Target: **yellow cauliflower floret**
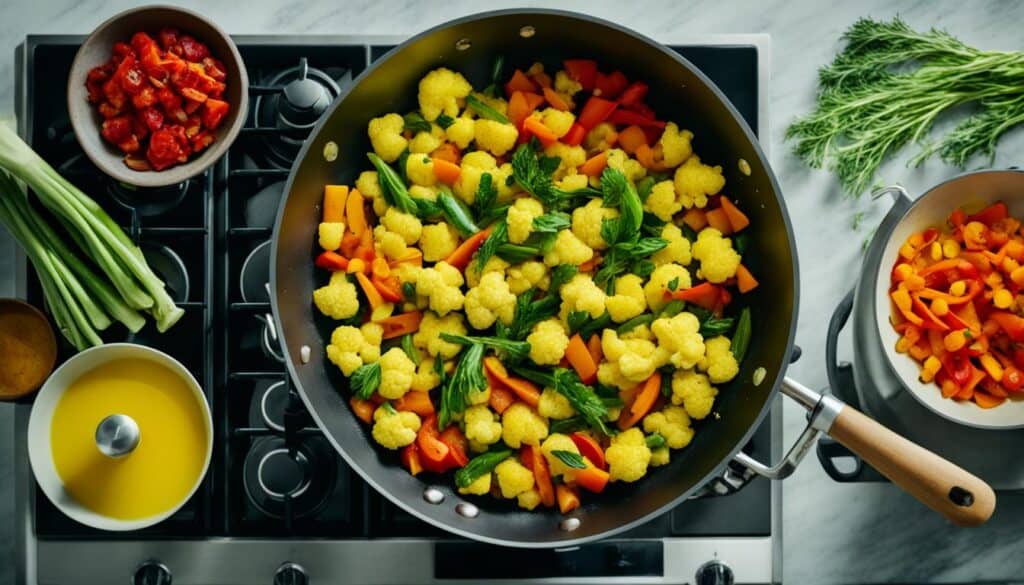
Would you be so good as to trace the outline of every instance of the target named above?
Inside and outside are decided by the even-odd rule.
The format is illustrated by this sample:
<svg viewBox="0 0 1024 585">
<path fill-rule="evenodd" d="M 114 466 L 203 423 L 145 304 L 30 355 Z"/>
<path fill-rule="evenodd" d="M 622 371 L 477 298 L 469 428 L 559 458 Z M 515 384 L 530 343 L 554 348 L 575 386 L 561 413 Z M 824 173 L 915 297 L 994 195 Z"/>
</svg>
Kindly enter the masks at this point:
<svg viewBox="0 0 1024 585">
<path fill-rule="evenodd" d="M 497 156 L 502 156 L 514 147 L 518 136 L 518 131 L 514 125 L 487 119 L 476 119 L 474 137 L 478 148 L 486 150 Z"/>
<path fill-rule="evenodd" d="M 670 353 L 664 348 L 657 346 L 650 340 L 633 338 L 629 339 L 621 339 L 614 329 L 605 329 L 602 333 L 602 351 L 607 362 L 599 365 L 598 374 L 599 381 L 604 384 L 613 385 L 621 389 L 628 389 L 650 377 L 657 368 L 667 364 Z"/>
<path fill-rule="evenodd" d="M 625 378 L 622 374 L 617 361 L 602 361 L 598 366 L 598 381 L 602 384 L 608 386 L 613 386 L 621 390 L 628 390 L 635 387 L 638 383 Z"/>
<path fill-rule="evenodd" d="M 683 406 L 690 418 L 699 420 L 705 418 L 711 411 L 718 390 L 712 386 L 707 376 L 693 370 L 677 370 L 673 376 L 672 383 L 672 395 L 671 400 L 673 404 Z"/>
<path fill-rule="evenodd" d="M 512 173 L 511 165 L 504 165 L 498 166 L 495 157 L 483 150 L 478 150 L 466 154 L 463 158 L 461 164 L 461 173 L 452 188 L 455 195 L 467 203 L 472 204 L 475 200 L 481 177 L 484 173 L 491 174 L 492 184 L 497 188 L 499 197 L 510 194 L 512 189 L 504 183 Z"/>
<path fill-rule="evenodd" d="M 572 469 L 563 463 L 558 457 L 553 454 L 554 451 L 564 451 L 576 454 L 580 454 L 578 448 L 569 436 L 563 434 L 555 433 L 548 437 L 541 445 L 541 452 L 545 457 L 549 465 L 550 471 L 552 476 L 564 475 L 572 473 Z"/>
<path fill-rule="evenodd" d="M 433 163 L 430 157 L 424 154 L 414 154 L 406 157 L 405 168 L 406 175 L 413 185 L 425 186 L 429 187 L 437 184 Z"/>
<path fill-rule="evenodd" d="M 671 353 L 670 361 L 676 368 L 693 368 L 704 356 L 705 348 L 702 336 L 699 332 L 700 324 L 698 318 L 691 313 L 684 311 L 670 318 L 661 318 L 654 321 L 651 325 L 651 329 L 657 338 L 660 346 Z"/>
<path fill-rule="evenodd" d="M 360 193 L 372 201 L 372 206 L 375 213 L 379 216 L 383 215 L 386 210 L 389 206 L 383 197 L 382 190 L 379 183 L 379 178 L 376 171 L 364 171 L 358 176 L 355 187 Z"/>
<path fill-rule="evenodd" d="M 509 499 L 515 498 L 521 493 L 526 492 L 534 487 L 534 476 L 531 470 L 522 465 L 516 457 L 509 457 L 497 465 L 494 470 L 502 496 Z"/>
<path fill-rule="evenodd" d="M 381 224 L 385 226 L 388 230 L 401 236 L 407 244 L 415 244 L 419 239 L 422 232 L 422 224 L 420 220 L 413 215 L 399 211 L 397 208 L 389 208 L 381 220 Z"/>
<path fill-rule="evenodd" d="M 429 268 L 425 268 L 420 271 L 416 280 L 416 293 L 428 298 L 429 307 L 439 315 L 443 316 L 450 312 L 462 309 L 465 298 L 460 288 L 464 281 L 462 273 L 456 268 L 442 261 Z"/>
<path fill-rule="evenodd" d="M 613 137 L 617 138 L 617 133 L 614 126 L 607 122 L 602 122 L 596 126 L 585 136 L 584 145 L 587 151 L 599 151 L 610 150 Z"/>
<path fill-rule="evenodd" d="M 558 93 L 567 95 L 571 97 L 582 90 L 582 85 L 578 82 L 571 79 L 565 71 L 561 70 L 555 73 L 555 75 L 553 84 L 555 89 Z"/>
<path fill-rule="evenodd" d="M 621 149 L 616 148 L 608 151 L 607 160 L 607 166 L 620 171 L 631 181 L 635 183 L 646 176 L 646 168 L 639 162 L 631 158 Z"/>
<path fill-rule="evenodd" d="M 465 150 L 474 139 L 475 131 L 475 122 L 471 117 L 463 116 L 464 117 L 455 118 L 453 123 L 445 130 L 446 136 L 449 141 L 453 143 L 461 150 Z"/>
<path fill-rule="evenodd" d="M 373 234 L 376 248 L 388 258 L 395 259 L 404 257 L 408 251 L 408 249 L 405 238 L 401 235 L 390 231 L 383 225 L 379 225 L 373 228 Z M 389 208 L 390 211 L 395 208 Z"/>
<path fill-rule="evenodd" d="M 421 113 L 426 120 L 433 121 L 443 113 L 450 117 L 458 117 L 461 101 L 473 91 L 471 85 L 461 74 L 442 67 L 430 72 L 419 81 L 418 99 Z"/>
<path fill-rule="evenodd" d="M 503 276 L 505 275 L 505 271 L 509 268 L 509 264 L 504 260 L 496 256 L 492 256 L 482 268 L 478 267 L 478 262 L 474 261 L 466 268 L 465 273 L 466 282 L 469 287 L 475 287 L 479 285 L 483 275 L 491 273 L 497 273 Z"/>
<path fill-rule="evenodd" d="M 657 433 L 664 437 L 667 446 L 672 449 L 680 449 L 689 444 L 695 433 L 691 426 L 691 421 L 684 408 L 677 406 L 667 406 L 660 411 L 647 415 L 643 421 L 643 430 L 648 433 Z"/>
<path fill-rule="evenodd" d="M 577 168 L 585 162 L 587 158 L 585 149 L 581 146 L 571 146 L 556 142 L 545 149 L 545 155 L 551 157 L 557 157 L 561 160 L 559 166 L 552 175 L 552 179 L 556 181 L 567 175 L 576 174 Z M 538 116 L 541 114 L 534 114 Z"/>
<path fill-rule="evenodd" d="M 575 121 L 575 117 L 571 111 L 561 111 L 551 107 L 544 109 L 541 113 L 542 119 L 542 123 L 555 134 L 556 138 L 560 138 L 567 134 Z"/>
<path fill-rule="evenodd" d="M 468 407 L 464 413 L 465 435 L 467 439 L 486 445 L 492 445 L 502 438 L 502 424 L 496 420 L 493 412 L 485 404 Z"/>
<path fill-rule="evenodd" d="M 633 427 L 617 435 L 611 439 L 611 444 L 605 452 L 606 461 L 608 464 L 611 481 L 635 482 L 646 474 L 651 458 L 651 450 L 646 446 L 644 434 L 640 429 Z"/>
<path fill-rule="evenodd" d="M 440 384 L 440 378 L 434 368 L 434 358 L 423 358 L 417 367 L 410 390 L 425 392 L 431 390 Z"/>
<path fill-rule="evenodd" d="M 481 277 L 479 285 L 470 289 L 465 296 L 465 312 L 470 325 L 477 329 L 486 329 L 490 327 L 499 319 L 506 325 L 511 324 L 514 314 L 516 299 L 516 295 L 511 292 L 501 272 L 489 272 Z"/>
<path fill-rule="evenodd" d="M 578 266 L 592 259 L 595 251 L 588 246 L 569 229 L 559 231 L 551 250 L 544 255 L 544 263 L 551 267 L 563 264 L 569 264 Z"/>
<path fill-rule="evenodd" d="M 725 184 L 721 166 L 715 166 L 703 165 L 698 156 L 694 155 L 687 159 L 685 163 L 676 170 L 674 177 L 674 186 L 682 205 L 688 209 L 693 207 L 702 208 L 707 205 L 707 197 L 721 191 Z"/>
<path fill-rule="evenodd" d="M 623 340 L 631 340 L 636 339 L 641 340 L 654 341 L 655 337 L 647 324 L 641 324 L 628 331 L 621 334 L 620 338 Z"/>
<path fill-rule="evenodd" d="M 552 419 L 559 420 L 569 418 L 577 413 L 566 397 L 552 388 L 544 388 L 540 396 L 537 408 L 538 413 L 542 416 Z"/>
<path fill-rule="evenodd" d="M 542 289 L 546 289 L 550 280 L 548 277 L 548 268 L 543 262 L 537 261 L 526 261 L 520 264 L 512 266 L 507 269 L 507 281 L 510 291 L 514 294 L 519 295 L 524 293 L 535 286 Z"/>
<path fill-rule="evenodd" d="M 416 366 L 401 348 L 394 347 L 382 355 L 379 361 L 381 369 L 381 376 L 378 391 L 382 397 L 391 400 L 400 398 L 411 388 L 416 370 Z"/>
<path fill-rule="evenodd" d="M 705 341 L 705 358 L 700 365 L 701 369 L 706 370 L 710 382 L 717 384 L 725 383 L 733 379 L 738 374 L 739 365 L 730 348 L 731 342 L 727 337 L 719 336 Z"/>
<path fill-rule="evenodd" d="M 510 242 L 518 244 L 523 242 L 529 237 L 533 230 L 533 220 L 544 214 L 543 206 L 538 200 L 528 196 L 517 199 L 507 211 L 508 238 Z"/>
<path fill-rule="evenodd" d="M 675 122 L 668 122 L 658 143 L 661 147 L 663 164 L 669 168 L 675 167 L 681 164 L 689 158 L 693 153 L 691 143 L 693 136 L 692 132 L 684 129 L 680 130 Z"/>
<path fill-rule="evenodd" d="M 313 296 L 314 303 L 322 314 L 337 320 L 347 319 L 355 315 L 359 309 L 359 304 L 355 285 L 349 281 L 345 273 L 341 272 L 333 272 L 329 284 L 314 291 Z"/>
<path fill-rule="evenodd" d="M 461 345 L 446 341 L 439 336 L 441 332 L 460 335 L 464 335 L 468 332 L 463 322 L 463 316 L 459 313 L 452 313 L 442 317 L 431 311 L 425 312 L 418 331 L 413 335 L 413 342 L 415 346 L 427 352 L 429 355 L 443 359 L 451 359 L 462 349 Z"/>
<path fill-rule="evenodd" d="M 601 199 L 593 198 L 585 205 L 572 211 L 572 230 L 575 235 L 588 246 L 595 250 L 602 250 L 609 246 L 601 236 L 601 227 L 604 220 L 617 218 L 620 214 L 617 209 L 603 206 Z"/>
<path fill-rule="evenodd" d="M 436 262 L 445 259 L 456 249 L 460 242 L 458 234 L 454 228 L 444 221 L 440 223 L 423 226 L 419 243 L 424 259 L 429 262 Z"/>
<path fill-rule="evenodd" d="M 518 450 L 523 444 L 538 445 L 548 434 L 548 424 L 546 419 L 541 416 L 527 405 L 521 402 L 516 402 L 507 408 L 502 415 L 502 439 L 510 447 Z"/>
<path fill-rule="evenodd" d="M 644 209 L 653 214 L 663 221 L 670 222 L 675 214 L 681 210 L 683 206 L 682 202 L 678 198 L 672 181 L 666 180 L 657 183 L 653 186 L 650 193 L 644 203 Z"/>
<path fill-rule="evenodd" d="M 541 502 L 541 498 L 539 492 L 534 489 L 529 489 L 529 490 L 519 493 L 517 497 L 517 505 L 520 507 L 531 511 L 537 507 Z"/>
<path fill-rule="evenodd" d="M 474 92 L 474 97 L 493 109 L 494 110 L 503 115 L 507 115 L 508 107 L 508 103 L 504 98 L 498 97 L 492 97 L 484 93 Z M 468 110 L 472 113 L 476 113 L 472 110 Z"/>
<path fill-rule="evenodd" d="M 721 283 L 735 275 L 741 261 L 741 256 L 733 249 L 731 239 L 725 238 L 719 230 L 707 226 L 698 235 L 697 239 L 692 246 L 692 257 L 700 261 L 698 276 L 712 283 Z"/>
<path fill-rule="evenodd" d="M 578 173 L 574 174 L 571 170 L 570 173 L 554 183 L 558 188 L 564 191 L 569 192 L 576 191 L 588 187 L 589 183 L 589 177 Z"/>
<path fill-rule="evenodd" d="M 561 321 L 557 319 L 549 319 L 535 324 L 531 332 L 525 340 L 530 344 L 529 358 L 538 365 L 557 365 L 564 355 L 569 342 L 568 337 Z"/>
<path fill-rule="evenodd" d="M 380 357 L 380 345 L 382 341 L 383 330 L 380 325 L 373 323 L 368 323 L 359 328 L 348 326 L 340 326 L 332 332 L 330 344 L 326 348 L 327 358 L 340 368 L 346 377 L 351 376 L 354 371 L 366 363 L 376 362 Z"/>
<path fill-rule="evenodd" d="M 657 467 L 667 465 L 670 461 L 671 454 L 670 449 L 666 446 L 658 448 L 651 451 L 651 457 L 649 465 L 652 467 Z"/>
<path fill-rule="evenodd" d="M 372 119 L 368 126 L 368 134 L 375 153 L 387 162 L 392 162 L 398 159 L 402 152 L 406 149 L 409 141 L 402 136 L 404 124 L 402 116 L 396 113 L 389 113 L 384 116 Z"/>
<path fill-rule="evenodd" d="M 491 483 L 492 473 L 486 473 L 479 477 L 467 486 L 458 488 L 458 493 L 466 495 L 485 495 L 489 493 L 491 488 Z"/>
<path fill-rule="evenodd" d="M 651 275 L 644 289 L 649 307 L 655 311 L 661 309 L 667 302 L 664 297 L 670 282 L 678 278 L 676 290 L 691 288 L 691 278 L 688 270 L 684 267 L 674 263 L 658 265 Z"/>
<path fill-rule="evenodd" d="M 410 153 L 417 154 L 424 154 L 431 153 L 442 145 L 445 137 L 445 130 L 436 124 L 431 124 L 431 132 L 422 131 L 418 132 L 409 143 L 409 147 Z"/>
<path fill-rule="evenodd" d="M 604 291 L 595 284 L 591 276 L 587 274 L 580 273 L 573 276 L 567 283 L 563 285 L 559 293 L 562 299 L 561 310 L 560 314 L 563 320 L 567 318 L 571 311 L 583 311 L 588 313 L 591 318 L 597 318 L 605 312 L 607 297 Z"/>
<path fill-rule="evenodd" d="M 431 201 L 436 201 L 438 192 L 436 187 L 432 187 L 420 185 L 410 185 L 408 189 L 410 196 Z"/>
<path fill-rule="evenodd" d="M 668 242 L 666 247 L 651 256 L 651 261 L 657 266 L 665 264 L 674 263 L 685 266 L 691 262 L 691 245 L 677 225 L 668 222 L 662 229 L 661 238 Z"/>
<path fill-rule="evenodd" d="M 336 250 L 340 247 L 345 228 L 344 222 L 321 222 L 318 226 L 318 243 L 322 249 L 331 251 Z"/>
<path fill-rule="evenodd" d="M 607 298 L 607 310 L 612 320 L 619 324 L 640 315 L 647 309 L 647 303 L 642 278 L 632 274 L 627 274 L 616 279 L 615 294 Z"/>
<path fill-rule="evenodd" d="M 374 413 L 374 424 L 371 432 L 374 440 L 385 448 L 395 450 L 406 446 L 414 442 L 421 425 L 420 419 L 414 412 L 391 412 L 385 407 L 378 407 Z"/>
</svg>

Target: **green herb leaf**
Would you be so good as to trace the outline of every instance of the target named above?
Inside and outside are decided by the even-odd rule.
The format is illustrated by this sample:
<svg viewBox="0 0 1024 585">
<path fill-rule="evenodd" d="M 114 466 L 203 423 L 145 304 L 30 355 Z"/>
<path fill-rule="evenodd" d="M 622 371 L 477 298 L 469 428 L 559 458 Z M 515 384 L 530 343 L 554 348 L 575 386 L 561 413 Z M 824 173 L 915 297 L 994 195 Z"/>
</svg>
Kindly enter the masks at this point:
<svg viewBox="0 0 1024 585">
<path fill-rule="evenodd" d="M 586 420 L 581 416 L 577 415 L 566 419 L 556 420 L 550 420 L 549 431 L 552 434 L 558 433 L 561 434 L 569 434 L 576 431 L 583 430 L 587 428 Z"/>
<path fill-rule="evenodd" d="M 681 312 L 686 308 L 686 304 L 684 301 L 677 299 L 672 299 L 662 307 L 658 314 L 658 318 L 670 318 Z"/>
<path fill-rule="evenodd" d="M 405 300 L 409 302 L 416 302 L 416 288 L 414 284 L 410 282 L 406 282 L 402 284 L 402 293 Z"/>
<path fill-rule="evenodd" d="M 679 225 L 681 231 L 683 235 L 688 241 L 692 243 L 696 241 L 697 237 L 697 233 L 687 224 L 684 223 Z"/>
<path fill-rule="evenodd" d="M 599 334 L 607 327 L 611 325 L 612 321 L 610 315 L 606 312 L 596 319 L 592 319 L 580 328 L 578 332 L 584 339 L 588 339 L 595 334 Z"/>
<path fill-rule="evenodd" d="M 500 337 L 480 336 L 465 336 L 444 332 L 440 333 L 441 338 L 447 342 L 470 346 L 474 344 L 479 344 L 499 351 L 506 357 L 513 361 L 519 361 L 525 358 L 529 354 L 530 348 L 530 344 L 525 341 L 515 341 Z"/>
<path fill-rule="evenodd" d="M 675 277 L 669 281 L 666 285 L 667 289 L 671 291 L 676 291 L 678 287 L 679 283 L 679 277 Z"/>
<path fill-rule="evenodd" d="M 750 237 L 749 232 L 744 232 L 733 236 L 733 246 L 737 253 L 744 255 L 749 246 L 750 242 Z"/>
<path fill-rule="evenodd" d="M 667 222 L 663 221 L 655 215 L 650 213 L 645 212 L 643 215 L 642 224 L 642 233 L 645 235 L 655 237 L 661 237 L 664 228 Z"/>
<path fill-rule="evenodd" d="M 750 342 L 752 331 L 752 321 L 751 312 L 749 307 L 745 307 L 741 312 L 737 326 L 731 341 L 730 350 L 736 358 L 738 362 L 742 362 Z"/>
<path fill-rule="evenodd" d="M 654 176 L 646 176 L 636 186 L 638 195 L 643 203 L 645 203 L 657 181 Z"/>
<path fill-rule="evenodd" d="M 350 389 L 359 399 L 366 400 L 370 398 L 379 386 L 381 378 L 381 368 L 379 363 L 376 362 L 368 364 L 364 364 L 355 370 L 349 380 Z"/>
<path fill-rule="evenodd" d="M 701 322 L 699 331 L 703 338 L 709 338 L 727 334 L 733 327 L 735 323 L 735 319 L 731 317 L 721 318 L 716 318 L 712 317 Z"/>
<path fill-rule="evenodd" d="M 672 381 L 675 371 L 674 367 L 669 366 L 660 369 L 661 375 L 660 391 L 662 396 L 671 400 L 673 394 L 672 385 Z"/>
<path fill-rule="evenodd" d="M 461 200 L 458 200 L 450 194 L 445 192 L 440 192 L 437 197 L 437 203 L 447 221 L 464 237 L 470 236 L 480 231 L 480 229 L 474 222 L 470 211 Z"/>
<path fill-rule="evenodd" d="M 652 450 L 661 448 L 666 445 L 666 440 L 662 435 L 657 433 L 653 433 L 645 438 L 645 442 L 648 448 Z"/>
<path fill-rule="evenodd" d="M 571 224 L 571 219 L 569 215 L 565 213 L 556 211 L 539 216 L 534 218 L 532 224 L 533 232 L 538 233 L 554 233 L 569 228 Z"/>
<path fill-rule="evenodd" d="M 481 174 L 480 180 L 475 195 L 473 206 L 474 214 L 478 219 L 486 217 L 495 204 L 498 192 L 496 188 L 493 184 L 493 177 L 491 173 L 486 172 Z M 482 220 L 479 225 L 486 225 Z"/>
<path fill-rule="evenodd" d="M 483 371 L 483 362 L 484 346 L 480 344 L 471 344 L 461 355 L 455 372 L 442 388 L 438 418 L 438 429 L 444 429 L 451 422 L 453 417 L 465 411 L 471 395 L 484 390 L 487 384 Z"/>
<path fill-rule="evenodd" d="M 557 392 L 565 396 L 574 409 L 586 420 L 589 425 L 607 435 L 613 433 L 606 425 L 607 409 L 601 399 L 587 386 L 582 383 L 575 372 L 562 368 L 556 368 L 552 374 L 553 384 L 549 385 Z"/>
<path fill-rule="evenodd" d="M 467 464 L 455 473 L 455 482 L 458 487 L 465 488 L 481 477 L 492 472 L 497 465 L 512 455 L 512 450 L 507 448 L 499 448 L 501 449 L 492 450 L 472 458 Z"/>
<path fill-rule="evenodd" d="M 404 122 L 403 131 L 411 132 L 414 135 L 419 132 L 431 132 L 432 128 L 430 122 L 426 121 L 419 112 L 410 112 L 403 117 Z"/>
<path fill-rule="evenodd" d="M 435 119 L 435 123 L 436 123 L 443 129 L 447 130 L 456 121 L 452 117 L 442 113 Z"/>
<path fill-rule="evenodd" d="M 507 223 L 504 219 L 500 219 L 494 226 L 490 233 L 476 253 L 475 262 L 478 270 L 482 270 L 487 263 L 499 250 L 501 246 L 507 242 Z"/>
<path fill-rule="evenodd" d="M 630 268 L 630 272 L 645 279 L 651 275 L 656 267 L 655 267 L 654 263 L 648 260 L 642 260 L 637 262 Z"/>
<path fill-rule="evenodd" d="M 419 210 L 416 203 L 410 195 L 404 182 L 395 170 L 374 153 L 367 153 L 368 157 L 378 173 L 378 180 L 381 187 L 383 196 L 386 202 L 403 212 L 418 215 Z"/>
<path fill-rule="evenodd" d="M 582 456 L 578 453 L 562 450 L 554 450 L 550 453 L 565 465 L 570 468 L 579 469 L 586 469 L 587 467 Z"/>
<path fill-rule="evenodd" d="M 567 322 L 569 330 L 569 334 L 573 335 L 579 331 L 590 319 L 590 317 L 588 313 L 584 311 L 571 311 L 567 317 Z"/>
<path fill-rule="evenodd" d="M 502 82 L 504 75 L 504 56 L 500 55 L 495 58 L 492 68 L 490 79 L 490 84 L 484 89 L 483 93 L 493 98 L 502 97 Z"/>
<path fill-rule="evenodd" d="M 402 336 L 401 341 L 401 346 L 403 350 L 413 363 L 418 367 L 421 362 L 421 357 L 419 352 L 413 342 L 413 334 L 409 333 Z"/>
<path fill-rule="evenodd" d="M 495 121 L 506 124 L 510 124 L 508 118 L 472 94 L 466 97 L 466 101 L 467 107 L 475 112 L 479 117 Z"/>
<path fill-rule="evenodd" d="M 519 186 L 542 202 L 547 209 L 554 210 L 565 209 L 572 206 L 576 199 L 594 194 L 594 190 L 587 188 L 570 192 L 564 191 L 554 186 L 551 176 L 560 162 L 557 157 L 538 157 L 536 141 L 532 141 L 518 147 L 513 156 L 511 162 L 514 180 Z"/>
</svg>

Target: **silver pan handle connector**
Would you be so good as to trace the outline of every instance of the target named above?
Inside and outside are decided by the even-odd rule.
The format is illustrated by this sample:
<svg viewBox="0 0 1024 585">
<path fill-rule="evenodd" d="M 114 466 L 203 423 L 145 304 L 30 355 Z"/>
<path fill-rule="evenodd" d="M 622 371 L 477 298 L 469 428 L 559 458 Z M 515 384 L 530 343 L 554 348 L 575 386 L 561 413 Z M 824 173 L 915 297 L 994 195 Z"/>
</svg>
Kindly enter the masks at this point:
<svg viewBox="0 0 1024 585">
<path fill-rule="evenodd" d="M 103 419 L 96 428 L 95 439 L 98 449 L 105 455 L 112 458 L 122 457 L 134 451 L 140 441 L 140 430 L 135 420 L 125 414 L 114 414 Z"/>
</svg>

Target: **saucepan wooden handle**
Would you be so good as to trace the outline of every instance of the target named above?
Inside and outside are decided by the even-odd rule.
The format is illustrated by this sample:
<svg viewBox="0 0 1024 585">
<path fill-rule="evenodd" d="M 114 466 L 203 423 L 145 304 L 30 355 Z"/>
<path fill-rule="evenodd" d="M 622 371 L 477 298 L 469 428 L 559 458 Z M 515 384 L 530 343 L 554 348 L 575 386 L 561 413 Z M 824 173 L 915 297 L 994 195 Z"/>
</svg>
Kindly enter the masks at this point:
<svg viewBox="0 0 1024 585">
<path fill-rule="evenodd" d="M 843 405 L 829 431 L 830 435 L 880 472 L 920 501 L 959 526 L 977 526 L 986 522 L 994 512 L 996 500 L 995 493 L 987 483 L 958 466 L 897 434 L 848 405 Z"/>
</svg>

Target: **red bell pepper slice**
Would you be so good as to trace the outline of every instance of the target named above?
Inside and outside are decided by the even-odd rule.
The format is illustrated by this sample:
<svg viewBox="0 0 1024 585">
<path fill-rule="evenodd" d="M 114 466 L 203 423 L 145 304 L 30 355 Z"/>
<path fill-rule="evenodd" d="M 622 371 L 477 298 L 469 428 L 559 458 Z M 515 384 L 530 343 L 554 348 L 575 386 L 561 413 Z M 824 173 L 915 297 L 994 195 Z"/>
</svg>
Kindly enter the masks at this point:
<svg viewBox="0 0 1024 585">
<path fill-rule="evenodd" d="M 944 370 L 955 383 L 962 388 L 970 381 L 972 374 L 975 369 L 971 363 L 967 355 L 962 351 L 946 353 L 941 359 L 942 365 Z"/>
<path fill-rule="evenodd" d="M 1000 382 L 1002 387 L 1009 392 L 1021 392 L 1024 387 L 1024 373 L 1022 373 L 1020 369 L 1012 365 L 1005 365 L 1003 371 L 1003 376 Z"/>
<path fill-rule="evenodd" d="M 672 298 L 688 302 L 712 311 L 717 307 L 722 300 L 720 287 L 711 283 L 705 282 L 691 288 L 679 290 L 672 292 L 666 291 L 668 296 Z"/>
<path fill-rule="evenodd" d="M 999 201 L 977 213 L 967 216 L 967 221 L 978 221 L 990 227 L 997 222 L 1007 218 L 1009 214 L 1007 205 L 1003 202 Z"/>
<path fill-rule="evenodd" d="M 467 453 L 469 446 L 468 441 L 460 430 L 455 426 L 450 426 L 439 435 L 439 440 L 449 447 L 449 461 L 453 468 L 465 466 L 469 460 Z"/>
<path fill-rule="evenodd" d="M 315 266 L 332 271 L 346 271 L 349 264 L 349 260 L 343 256 L 333 251 L 325 251 L 316 258 L 315 262 Z"/>
<path fill-rule="evenodd" d="M 649 87 L 646 83 L 639 81 L 633 81 L 622 93 L 619 97 L 618 102 L 624 106 L 630 106 L 641 103 L 648 92 Z"/>
<path fill-rule="evenodd" d="M 424 470 L 420 457 L 418 445 L 415 442 L 401 449 L 400 458 L 403 465 L 413 476 L 415 476 Z"/>
<path fill-rule="evenodd" d="M 587 131 L 583 126 L 578 123 L 574 123 L 570 129 L 560 140 L 565 144 L 571 146 L 579 146 L 583 141 L 587 132 Z"/>
<path fill-rule="evenodd" d="M 563 66 L 568 76 L 573 80 L 579 83 L 584 91 L 591 91 L 594 89 L 598 71 L 598 65 L 595 60 L 581 59 L 569 59 L 563 61 Z"/>
<path fill-rule="evenodd" d="M 1024 318 L 1018 316 L 1007 311 L 994 311 L 990 313 L 989 317 L 997 323 L 1000 327 L 1010 338 L 1013 342 L 1024 342 Z"/>
<path fill-rule="evenodd" d="M 590 435 L 577 432 L 571 434 L 570 438 L 577 447 L 581 455 L 591 461 L 594 465 L 600 469 L 607 469 L 604 453 L 600 446 Z"/>
<path fill-rule="evenodd" d="M 629 82 L 625 75 L 620 71 L 615 71 L 607 75 L 600 72 L 597 73 L 594 91 L 595 94 L 607 99 L 614 99 L 618 97 L 627 86 Z"/>
<path fill-rule="evenodd" d="M 452 459 L 449 446 L 439 439 L 436 417 L 432 416 L 423 421 L 417 436 L 416 443 L 419 449 L 420 459 L 424 469 L 441 474 L 449 469 Z"/>
<path fill-rule="evenodd" d="M 646 116 L 640 113 L 623 109 L 617 109 L 608 116 L 608 122 L 618 125 L 636 125 L 643 128 L 652 127 L 661 129 L 665 127 L 666 122 L 657 120 Z"/>
<path fill-rule="evenodd" d="M 944 332 L 949 330 L 949 326 L 935 315 L 921 300 L 919 295 L 912 295 L 912 306 L 914 313 L 923 318 L 923 326 L 927 329 L 935 329 L 939 331 Z"/>
<path fill-rule="evenodd" d="M 592 95 L 584 105 L 577 122 L 585 129 L 589 131 L 605 120 L 616 110 L 617 104 L 613 101 Z"/>
</svg>

